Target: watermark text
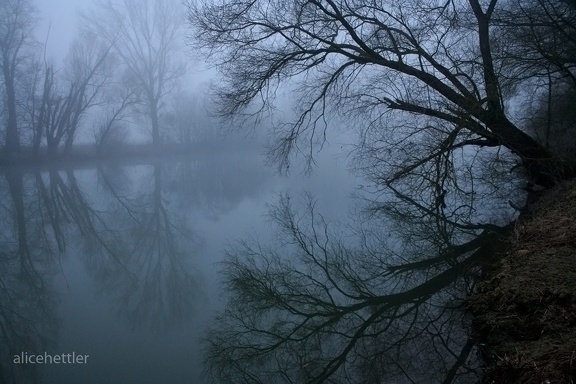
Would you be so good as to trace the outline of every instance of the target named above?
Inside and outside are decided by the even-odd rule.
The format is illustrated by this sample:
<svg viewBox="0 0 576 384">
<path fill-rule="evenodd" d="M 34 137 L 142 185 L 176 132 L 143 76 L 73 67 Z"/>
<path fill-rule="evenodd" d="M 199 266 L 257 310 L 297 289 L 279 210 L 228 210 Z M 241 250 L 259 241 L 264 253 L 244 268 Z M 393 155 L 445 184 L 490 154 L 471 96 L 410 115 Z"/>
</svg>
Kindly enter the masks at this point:
<svg viewBox="0 0 576 384">
<path fill-rule="evenodd" d="M 45 351 L 44 354 L 28 354 L 27 352 L 23 352 L 14 356 L 13 361 L 14 364 L 86 364 L 90 355 L 76 354 L 76 352 L 57 354 L 49 354 Z"/>
</svg>

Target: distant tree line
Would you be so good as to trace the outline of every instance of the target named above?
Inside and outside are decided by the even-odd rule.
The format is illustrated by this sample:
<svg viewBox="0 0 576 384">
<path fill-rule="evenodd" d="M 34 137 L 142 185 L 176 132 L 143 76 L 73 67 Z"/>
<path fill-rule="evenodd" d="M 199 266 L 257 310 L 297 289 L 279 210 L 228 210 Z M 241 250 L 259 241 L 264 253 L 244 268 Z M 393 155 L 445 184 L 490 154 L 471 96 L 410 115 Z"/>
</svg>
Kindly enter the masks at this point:
<svg viewBox="0 0 576 384">
<path fill-rule="evenodd" d="M 71 152 L 73 145 L 81 135 L 90 138 L 90 129 L 95 144 L 100 148 L 123 142 L 130 125 L 137 126 L 146 133 L 154 145 L 160 145 L 165 137 L 173 140 L 183 134 L 173 134 L 169 124 L 163 124 L 165 114 L 176 115 L 181 112 L 168 107 L 177 88 L 177 82 L 186 72 L 186 64 L 179 58 L 182 20 L 181 7 L 171 2 L 150 0 L 96 1 L 94 10 L 83 16 L 83 26 L 72 43 L 61 68 L 46 58 L 46 48 L 35 37 L 39 14 L 31 0 L 1 0 L 0 5 L 0 67 L 2 71 L 0 79 L 0 147 L 5 158 L 13 158 L 23 154 L 44 154 L 53 155 Z M 190 114 L 191 107 L 187 106 L 182 113 Z M 90 110 L 96 117 L 87 115 Z"/>
</svg>

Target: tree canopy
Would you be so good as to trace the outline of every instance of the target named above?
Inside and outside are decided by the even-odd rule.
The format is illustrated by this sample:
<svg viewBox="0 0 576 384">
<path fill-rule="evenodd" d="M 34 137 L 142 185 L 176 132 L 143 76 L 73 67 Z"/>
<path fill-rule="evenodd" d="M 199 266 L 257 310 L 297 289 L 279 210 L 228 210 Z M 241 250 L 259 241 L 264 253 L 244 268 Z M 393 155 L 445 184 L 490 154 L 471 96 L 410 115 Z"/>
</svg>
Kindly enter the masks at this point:
<svg viewBox="0 0 576 384">
<path fill-rule="evenodd" d="M 535 12 L 524 12 L 524 22 L 517 26 L 511 14 L 513 2 L 451 1 L 377 1 L 353 0 L 299 1 L 205 0 L 189 4 L 189 21 L 194 29 L 194 44 L 206 50 L 224 77 L 217 90 L 221 114 L 231 116 L 255 104 L 263 108 L 272 104 L 279 86 L 288 82 L 293 83 L 300 112 L 297 118 L 282 129 L 271 154 L 284 168 L 294 149 L 323 135 L 327 122 L 323 119 L 341 111 L 362 113 L 356 123 L 378 125 L 383 136 L 411 138 L 417 132 L 422 138 L 427 132 L 438 139 L 432 152 L 408 163 L 405 168 L 418 167 L 432 158 L 467 148 L 501 147 L 516 157 L 533 182 L 547 187 L 574 174 L 574 169 L 525 132 L 513 110 L 514 92 L 526 78 L 510 69 L 525 57 L 524 67 L 536 65 L 520 51 L 527 50 L 541 62 L 549 62 L 559 76 L 574 76 L 569 51 L 553 54 L 541 49 L 548 37 L 548 30 L 563 31 L 563 23 L 571 22 L 575 12 L 570 2 L 531 2 Z M 530 29 L 534 22 L 530 20 L 538 11 L 550 18 L 537 34 L 542 38 L 540 43 L 519 42 L 514 56 L 506 47 L 513 30 L 515 35 L 523 35 L 524 23 Z M 556 14 L 546 13 L 546 4 L 554 4 Z M 554 38 L 562 38 L 562 33 L 557 32 Z"/>
</svg>

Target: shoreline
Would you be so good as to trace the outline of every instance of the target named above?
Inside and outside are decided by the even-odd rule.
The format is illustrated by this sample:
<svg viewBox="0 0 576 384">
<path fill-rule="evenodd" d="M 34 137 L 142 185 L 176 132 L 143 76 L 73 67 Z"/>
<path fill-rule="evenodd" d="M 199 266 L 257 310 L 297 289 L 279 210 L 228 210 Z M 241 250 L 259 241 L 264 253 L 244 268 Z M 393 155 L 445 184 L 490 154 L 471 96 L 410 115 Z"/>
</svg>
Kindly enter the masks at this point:
<svg viewBox="0 0 576 384">
<path fill-rule="evenodd" d="M 212 143 L 176 144 L 164 144 L 160 145 L 146 144 L 128 144 L 99 150 L 95 145 L 79 145 L 75 147 L 68 153 L 60 152 L 56 154 L 48 154 L 44 149 L 39 153 L 35 153 L 29 148 L 22 148 L 20 152 L 10 155 L 4 152 L 0 152 L 0 171 L 14 167 L 49 167 L 54 166 L 58 167 L 66 164 L 85 165 L 96 163 L 114 161 L 151 160 L 161 157 L 172 156 L 184 156 L 222 151 L 228 151 L 252 148 L 250 144 L 244 143 L 231 145 L 225 141 Z"/>
</svg>

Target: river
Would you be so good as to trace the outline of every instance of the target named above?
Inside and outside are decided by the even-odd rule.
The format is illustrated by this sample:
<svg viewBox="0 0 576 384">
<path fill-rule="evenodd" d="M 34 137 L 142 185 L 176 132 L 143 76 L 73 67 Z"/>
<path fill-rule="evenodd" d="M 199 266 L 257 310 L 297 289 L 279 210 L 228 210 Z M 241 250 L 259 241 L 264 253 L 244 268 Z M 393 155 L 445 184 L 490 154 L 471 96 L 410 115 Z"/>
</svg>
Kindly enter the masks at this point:
<svg viewBox="0 0 576 384">
<path fill-rule="evenodd" d="M 2 382 L 67 383 L 196 383 L 201 381 L 203 331 L 226 302 L 220 283 L 219 272 L 225 249 L 240 238 L 257 237 L 265 242 L 271 235 L 268 209 L 285 193 L 298 202 L 306 191 L 313 195 L 325 217 L 344 217 L 352 204 L 351 196 L 360 180 L 349 173 L 344 162 L 333 154 L 322 154 L 313 174 L 281 176 L 265 165 L 257 150 L 220 150 L 203 154 L 120 163 L 104 162 L 78 167 L 73 164 L 52 166 L 4 169 L 0 180 L 2 228 L 1 249 L 0 323 L 3 338 L 0 367 Z M 70 361 L 68 354 L 86 356 L 79 361 Z M 28 361 L 16 363 L 16 356 L 24 358 Z"/>
</svg>

